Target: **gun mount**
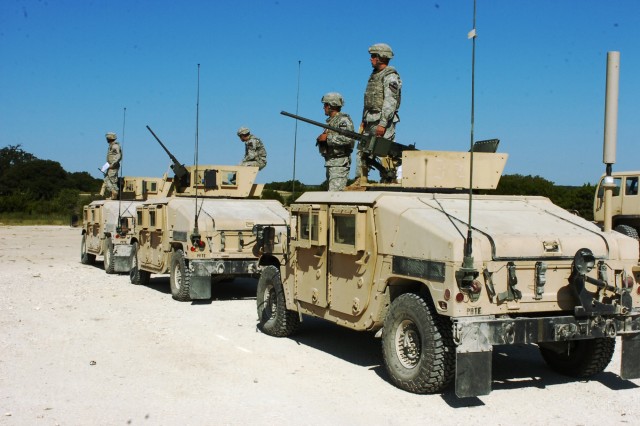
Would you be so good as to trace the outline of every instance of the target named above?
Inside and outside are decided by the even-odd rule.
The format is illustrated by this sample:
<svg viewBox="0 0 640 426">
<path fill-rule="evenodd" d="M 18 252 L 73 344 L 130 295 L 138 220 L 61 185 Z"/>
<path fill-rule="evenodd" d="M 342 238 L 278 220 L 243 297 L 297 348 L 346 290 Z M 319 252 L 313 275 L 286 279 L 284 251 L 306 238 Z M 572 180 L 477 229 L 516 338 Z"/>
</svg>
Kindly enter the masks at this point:
<svg viewBox="0 0 640 426">
<path fill-rule="evenodd" d="M 294 114 L 282 110 L 280 114 L 329 130 L 358 141 L 358 150 L 362 152 L 364 161 L 363 166 L 367 169 L 363 176 L 364 176 L 373 168 L 379 171 L 382 183 L 389 183 L 394 182 L 397 178 L 397 168 L 402 162 L 402 156 L 405 151 L 416 151 L 415 144 L 409 145 L 405 145 L 380 137 L 373 135 L 363 134 L 335 127 Z"/>
<path fill-rule="evenodd" d="M 417 150 L 414 145 L 403 145 L 383 138 L 361 134 L 337 128 L 283 111 L 281 114 L 333 131 L 360 141 L 359 147 L 377 165 L 373 166 L 386 175 L 381 184 L 361 183 L 361 188 L 378 189 L 389 188 L 419 190 L 458 190 L 469 189 L 470 165 L 470 152 Z M 473 189 L 496 189 L 509 154 L 495 152 L 499 141 L 493 138 L 492 140 L 476 142 L 473 148 L 474 156 Z M 402 177 L 396 175 L 399 165 L 402 165 Z"/>
<path fill-rule="evenodd" d="M 148 125 L 146 127 L 169 156 L 172 162 L 171 167 L 175 175 L 171 185 L 164 185 L 163 196 L 196 196 L 210 198 L 236 198 L 259 197 L 264 186 L 254 183 L 259 167 L 245 166 L 211 165 L 187 166 L 179 162 L 177 158 L 172 154 Z"/>
<path fill-rule="evenodd" d="M 190 175 L 184 165 L 180 163 L 177 159 L 166 147 L 158 137 L 148 125 L 146 127 L 149 131 L 154 137 L 170 158 L 172 162 L 171 168 L 175 175 L 181 186 L 186 187 L 190 185 Z"/>
</svg>

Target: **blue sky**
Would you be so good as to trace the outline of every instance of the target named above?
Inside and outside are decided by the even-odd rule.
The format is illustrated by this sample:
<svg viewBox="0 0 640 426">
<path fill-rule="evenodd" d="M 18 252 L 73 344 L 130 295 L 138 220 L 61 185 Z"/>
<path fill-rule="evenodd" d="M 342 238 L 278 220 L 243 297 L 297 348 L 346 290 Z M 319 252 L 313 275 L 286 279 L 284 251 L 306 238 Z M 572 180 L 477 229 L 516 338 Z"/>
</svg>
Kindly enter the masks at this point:
<svg viewBox="0 0 640 426">
<path fill-rule="evenodd" d="M 295 121 L 279 114 L 281 110 L 295 112 L 299 74 L 299 114 L 323 122 L 321 96 L 328 91 L 340 91 L 346 99 L 345 109 L 359 125 L 364 91 L 371 69 L 367 47 L 380 41 L 391 45 L 396 55 L 392 62 L 402 77 L 404 87 L 396 141 L 431 150 L 467 150 L 469 146 L 472 42 L 466 37 L 473 24 L 473 0 L 403 1 L 306 1 L 302 0 L 236 1 L 6 0 L 0 1 L 0 146 L 17 145 L 40 158 L 58 161 L 68 172 L 87 171 L 97 178 L 108 147 L 103 134 L 113 130 L 120 136 L 125 154 L 124 175 L 157 177 L 168 171 L 169 159 L 144 126 L 149 125 L 183 164 L 194 164 L 196 125 L 197 63 L 200 67 L 199 164 L 238 164 L 244 152 L 235 130 L 246 125 L 266 144 L 269 165 L 257 175 L 259 183 L 292 179 Z M 607 51 L 621 52 L 617 161 L 613 170 L 636 169 L 640 110 L 640 0 L 477 0 L 475 140 L 500 138 L 500 151 L 510 153 L 505 173 L 541 176 L 563 186 L 596 182 L 603 170 L 602 149 Z M 324 181 L 324 166 L 314 142 L 321 129 L 299 122 L 297 133 L 296 178 L 311 185 Z M 124 107 L 127 115 L 123 138 Z"/>
</svg>

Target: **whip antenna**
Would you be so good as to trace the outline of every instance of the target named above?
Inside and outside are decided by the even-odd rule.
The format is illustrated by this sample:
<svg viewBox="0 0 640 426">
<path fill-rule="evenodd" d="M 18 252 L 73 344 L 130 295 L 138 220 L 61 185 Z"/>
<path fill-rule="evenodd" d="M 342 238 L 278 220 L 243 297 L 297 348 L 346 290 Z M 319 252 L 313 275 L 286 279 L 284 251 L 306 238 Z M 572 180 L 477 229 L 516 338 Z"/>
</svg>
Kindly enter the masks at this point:
<svg viewBox="0 0 640 426">
<path fill-rule="evenodd" d="M 471 119 L 470 142 L 470 170 L 469 193 L 469 207 L 468 228 L 467 235 L 464 246 L 464 254 L 462 266 L 460 270 L 461 278 L 461 289 L 466 289 L 473 288 L 475 279 L 479 273 L 474 267 L 474 260 L 472 250 L 472 211 L 473 189 L 474 130 L 474 104 L 475 100 L 474 96 L 475 88 L 475 60 L 476 30 L 476 0 L 474 0 L 473 21 L 473 28 L 468 34 L 468 38 L 472 40 L 473 45 L 472 50 L 471 94 Z"/>
<path fill-rule="evenodd" d="M 194 178 L 193 180 L 195 184 L 195 222 L 193 234 L 199 238 L 198 225 L 198 186 L 199 182 L 197 181 L 198 177 L 198 161 L 199 139 L 199 101 L 200 79 L 200 64 L 197 64 L 197 86 L 196 109 L 196 121 L 195 144 L 195 150 L 194 159 L 195 167 Z"/>
<path fill-rule="evenodd" d="M 119 233 L 121 232 L 121 224 L 122 220 L 121 213 L 121 209 L 123 178 L 123 149 L 125 137 L 126 113 L 126 107 L 124 107 L 123 112 L 123 124 L 122 128 L 121 151 L 121 158 L 119 172 L 120 175 L 118 181 L 118 202 L 119 200 L 118 207 L 118 223 L 116 228 L 116 232 Z"/>
<path fill-rule="evenodd" d="M 293 161 L 293 167 L 292 190 L 292 200 L 295 200 L 295 183 L 296 161 L 297 135 L 298 125 L 298 119 L 295 122 L 294 138 Z M 299 60 L 298 63 L 297 89 L 296 100 L 296 115 L 298 115 L 299 102 L 300 82 L 300 76 L 301 60 Z"/>
</svg>

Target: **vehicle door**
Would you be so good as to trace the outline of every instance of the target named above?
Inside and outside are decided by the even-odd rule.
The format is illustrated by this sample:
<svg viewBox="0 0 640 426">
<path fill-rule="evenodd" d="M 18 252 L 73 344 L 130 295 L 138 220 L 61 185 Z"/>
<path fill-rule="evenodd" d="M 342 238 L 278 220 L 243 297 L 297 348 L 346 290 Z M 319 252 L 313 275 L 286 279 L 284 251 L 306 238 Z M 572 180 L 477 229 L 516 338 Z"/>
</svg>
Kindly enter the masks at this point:
<svg viewBox="0 0 640 426">
<path fill-rule="evenodd" d="M 294 273 L 295 287 L 294 292 L 296 300 L 309 303 L 323 308 L 328 306 L 327 293 L 327 236 L 328 232 L 327 221 L 327 205 L 295 205 L 291 207 L 292 218 L 295 223 L 295 237 L 291 243 L 293 254 L 292 262 Z"/>
<path fill-rule="evenodd" d="M 368 217 L 370 210 L 367 206 L 332 206 L 328 212 L 330 228 L 328 247 L 328 299 L 331 310 L 354 316 L 360 315 L 366 308 L 369 302 L 375 266 L 375 240 L 373 231 L 369 232 L 368 222 L 373 220 Z"/>
<path fill-rule="evenodd" d="M 162 244 L 164 235 L 163 227 L 166 205 L 158 203 L 159 204 L 146 204 L 139 208 L 140 215 L 139 216 L 140 225 L 139 240 L 139 255 L 138 262 L 147 269 L 163 272 L 165 264 L 165 258 Z"/>
</svg>

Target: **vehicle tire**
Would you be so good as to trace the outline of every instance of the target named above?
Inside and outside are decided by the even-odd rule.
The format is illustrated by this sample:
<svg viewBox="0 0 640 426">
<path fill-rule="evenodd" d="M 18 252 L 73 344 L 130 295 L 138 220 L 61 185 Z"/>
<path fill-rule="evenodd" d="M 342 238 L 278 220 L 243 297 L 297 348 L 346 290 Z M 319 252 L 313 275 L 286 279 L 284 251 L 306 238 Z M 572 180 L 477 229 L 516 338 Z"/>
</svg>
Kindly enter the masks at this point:
<svg viewBox="0 0 640 426">
<path fill-rule="evenodd" d="M 634 227 L 627 225 L 621 224 L 616 226 L 614 230 L 622 234 L 638 240 L 640 239 L 639 236 L 638 232 Z"/>
<path fill-rule="evenodd" d="M 266 334 L 277 337 L 285 337 L 294 333 L 300 325 L 300 319 L 298 313 L 287 309 L 284 290 L 281 280 L 279 268 L 272 265 L 263 268 L 258 281 L 256 301 L 259 324 L 259 328 Z"/>
<path fill-rule="evenodd" d="M 85 233 L 82 237 L 81 246 L 81 263 L 84 264 L 93 265 L 95 262 L 96 256 L 87 252 L 86 234 Z"/>
<path fill-rule="evenodd" d="M 104 247 L 103 251 L 104 255 L 104 269 L 107 274 L 113 274 L 115 269 L 113 260 L 114 252 L 114 247 L 111 238 L 106 238 L 104 242 Z"/>
<path fill-rule="evenodd" d="M 385 367 L 393 383 L 400 388 L 410 392 L 421 394 L 441 392 L 448 386 L 454 377 L 455 365 L 455 352 L 452 336 L 452 325 L 449 319 L 438 315 L 430 304 L 417 294 L 408 293 L 400 296 L 394 300 L 384 321 L 382 336 L 382 348 Z"/>
<path fill-rule="evenodd" d="M 601 372 L 605 369 L 611 360 L 615 349 L 615 338 L 598 338 L 587 340 L 579 340 L 564 342 L 555 342 L 551 344 L 540 343 L 539 346 L 542 357 L 550 368 L 558 373 L 569 376 L 579 378 L 592 376 Z"/>
<path fill-rule="evenodd" d="M 142 270 L 141 271 L 139 267 L 138 250 L 138 243 L 134 242 L 132 245 L 132 253 L 130 275 L 130 283 L 137 285 L 148 285 L 150 278 L 150 272 Z"/>
<path fill-rule="evenodd" d="M 170 263 L 170 281 L 171 291 L 173 299 L 180 301 L 189 301 L 191 300 L 189 292 L 190 286 L 191 273 L 185 260 L 183 250 L 179 249 L 172 252 Z"/>
</svg>

